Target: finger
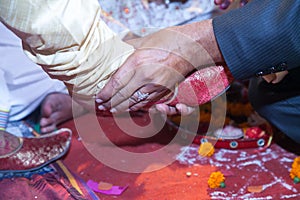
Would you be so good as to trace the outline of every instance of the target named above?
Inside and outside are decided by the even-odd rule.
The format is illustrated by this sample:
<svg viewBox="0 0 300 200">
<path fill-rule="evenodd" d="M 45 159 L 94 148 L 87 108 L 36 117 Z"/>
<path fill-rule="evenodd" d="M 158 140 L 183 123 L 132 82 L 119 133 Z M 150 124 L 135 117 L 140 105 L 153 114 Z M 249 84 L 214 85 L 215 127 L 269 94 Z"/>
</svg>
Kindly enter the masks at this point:
<svg viewBox="0 0 300 200">
<path fill-rule="evenodd" d="M 113 106 L 111 110 L 111 112 L 115 113 L 122 112 L 127 110 L 134 111 L 140 110 L 148 105 L 149 105 L 148 108 L 151 104 L 151 103 L 155 102 L 155 99 L 161 98 L 165 93 L 153 91 L 148 91 L 150 92 L 147 92 L 149 95 L 148 97 L 142 100 L 138 100 L 138 98 L 136 97 L 129 97 L 128 100 L 122 102 Z M 140 87 L 140 91 L 145 90 L 145 87 L 141 88 Z M 146 92 L 142 92 L 145 94 Z"/>
<path fill-rule="evenodd" d="M 43 127 L 49 126 L 50 125 L 54 123 L 54 120 L 52 118 L 48 117 L 44 117 L 42 118 L 41 118 L 40 122 L 40 126 Z"/>
<path fill-rule="evenodd" d="M 181 103 L 177 104 L 176 103 L 176 107 L 180 114 L 184 116 L 186 116 L 192 114 L 195 110 L 195 108 L 193 107 L 188 106 L 184 104 L 179 104 Z"/>
<path fill-rule="evenodd" d="M 154 114 L 156 114 L 161 111 L 157 110 L 156 105 L 153 106 L 151 106 L 148 110 L 149 113 Z"/>
<path fill-rule="evenodd" d="M 56 128 L 56 126 L 55 119 L 51 118 L 52 117 L 47 118 L 43 117 L 45 118 L 41 118 L 40 123 L 40 129 L 41 133 L 46 133 L 54 131 Z"/>
<path fill-rule="evenodd" d="M 41 127 L 40 131 L 42 132 L 40 133 L 44 133 L 42 134 L 52 132 L 56 130 L 57 128 L 55 124 L 51 124 L 51 125 L 43 127 Z"/>
<path fill-rule="evenodd" d="M 113 74 L 106 84 L 96 96 L 96 102 L 101 104 L 102 103 L 107 101 L 113 96 L 117 93 L 124 87 L 125 87 L 132 78 L 134 76 L 135 72 L 134 70 L 130 68 L 130 66 L 134 66 L 134 61 L 129 57 L 127 61 Z"/>
<path fill-rule="evenodd" d="M 104 107 L 108 109 L 112 109 L 111 111 L 115 113 L 116 112 L 120 112 L 124 111 L 128 109 L 133 105 L 139 102 L 140 101 L 145 99 L 146 98 L 140 99 L 141 97 L 136 93 L 140 93 L 142 94 L 147 96 L 145 97 L 148 97 L 152 91 L 150 90 L 149 92 L 148 90 L 144 91 L 144 89 L 142 92 L 141 87 L 138 91 L 136 88 L 136 86 L 140 85 L 138 81 L 136 85 L 130 84 L 129 84 L 124 88 L 119 91 L 108 101 L 104 103 L 98 107 L 100 110 Z"/>
<path fill-rule="evenodd" d="M 131 112 L 132 111 L 135 111 L 139 110 L 143 108 L 148 108 L 154 104 L 154 103 L 158 101 L 169 93 L 168 91 L 162 91 L 158 92 L 152 92 L 149 96 L 148 98 L 143 101 L 138 102 L 130 107 Z"/>
<path fill-rule="evenodd" d="M 134 89 L 138 86 L 144 84 L 137 80 L 135 83 L 129 83 L 126 87 L 122 89 L 111 98 L 111 100 L 103 104 L 105 107 L 110 108 L 115 108 L 111 111 L 116 112 L 122 112 L 130 108 L 131 109 L 134 105 L 133 109 L 134 111 L 138 110 L 143 107 L 147 104 L 152 102 L 152 104 L 157 101 L 161 98 L 166 95 L 171 91 L 165 87 L 159 85 L 153 84 L 147 84 L 142 87 L 138 88 L 138 90 Z M 141 94 L 147 96 L 144 98 L 141 97 Z M 145 100 L 147 101 L 145 102 L 141 102 Z M 133 90 L 137 90 L 133 92 L 132 93 Z"/>
<path fill-rule="evenodd" d="M 157 110 L 164 114 L 169 115 L 174 115 L 178 114 L 178 111 L 175 107 L 166 105 L 167 104 L 157 104 L 156 107 Z"/>
<path fill-rule="evenodd" d="M 149 103 L 149 102 L 148 100 L 144 100 L 144 101 L 139 102 L 131 106 L 130 106 L 129 110 L 132 111 L 136 111 L 144 109 L 146 109 L 146 108 Z M 115 108 L 119 110 L 124 110 L 124 108 L 121 108 L 119 107 L 123 105 L 120 105 Z"/>
<path fill-rule="evenodd" d="M 156 105 L 155 106 L 156 110 L 157 110 L 162 113 L 165 114 L 167 113 L 168 105 L 164 104 L 158 104 Z"/>
<path fill-rule="evenodd" d="M 98 106 L 98 109 L 101 110 L 109 110 L 113 108 L 117 105 L 122 104 L 122 105 L 126 104 L 129 109 L 129 105 L 133 105 L 131 104 L 136 103 L 137 100 L 133 99 L 135 98 L 130 99 L 131 96 L 133 96 L 134 92 L 135 89 L 132 89 L 127 86 L 126 89 L 123 89 L 114 94 L 112 98 L 108 101 L 104 103 L 103 104 Z"/>
</svg>

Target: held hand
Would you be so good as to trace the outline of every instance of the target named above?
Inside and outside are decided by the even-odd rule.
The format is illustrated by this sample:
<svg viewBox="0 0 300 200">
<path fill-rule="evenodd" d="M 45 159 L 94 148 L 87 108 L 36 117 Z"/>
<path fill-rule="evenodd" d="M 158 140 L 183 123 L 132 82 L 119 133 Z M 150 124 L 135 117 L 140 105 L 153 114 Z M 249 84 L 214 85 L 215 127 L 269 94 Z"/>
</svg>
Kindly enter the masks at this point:
<svg viewBox="0 0 300 200">
<path fill-rule="evenodd" d="M 96 96 L 96 101 L 99 105 L 99 110 L 106 110 L 110 109 L 111 112 L 120 112 L 128 110 L 135 111 L 158 102 L 162 103 L 171 98 L 172 100 L 172 95 L 166 96 L 174 90 L 175 86 L 185 79 L 189 75 L 198 68 L 202 68 L 216 65 L 216 63 L 224 64 L 224 60 L 216 42 L 212 26 L 212 19 L 181 26 L 172 27 L 158 31 L 143 38 L 133 40 L 129 43 L 133 45 L 136 50 L 112 76 L 102 90 Z"/>
<path fill-rule="evenodd" d="M 163 97 L 170 93 L 175 87 L 176 83 L 181 82 L 188 73 L 195 69 L 193 63 L 193 58 L 189 59 L 185 56 L 193 52 L 185 52 L 180 49 L 181 42 L 175 42 L 176 38 L 170 39 L 170 31 L 160 31 L 144 38 L 135 39 L 130 42 L 136 49 L 135 51 L 110 79 L 105 86 L 96 97 L 98 103 L 100 103 L 99 109 L 102 110 L 110 109 L 111 112 L 121 112 L 128 109 L 135 111 L 143 107 L 148 104 L 159 101 Z M 179 36 L 173 33 L 178 39 Z M 191 62 L 186 61 L 191 59 Z"/>
</svg>

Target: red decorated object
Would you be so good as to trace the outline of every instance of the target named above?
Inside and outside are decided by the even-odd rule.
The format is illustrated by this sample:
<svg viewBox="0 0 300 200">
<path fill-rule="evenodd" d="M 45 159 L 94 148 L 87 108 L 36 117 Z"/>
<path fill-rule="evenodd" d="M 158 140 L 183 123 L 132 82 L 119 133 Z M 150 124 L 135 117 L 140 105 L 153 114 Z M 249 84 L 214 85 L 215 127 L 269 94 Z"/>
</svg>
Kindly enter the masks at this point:
<svg viewBox="0 0 300 200">
<path fill-rule="evenodd" d="M 212 137 L 199 135 L 195 136 L 194 140 L 193 141 L 194 144 L 200 144 L 207 141 L 213 143 L 215 148 L 235 149 L 255 148 L 264 147 L 268 147 L 271 139 L 270 135 L 266 134 L 263 137 L 255 139 L 249 139 L 225 140 L 219 139 Z"/>
<path fill-rule="evenodd" d="M 228 69 L 222 66 L 212 66 L 197 71 L 188 77 L 182 82 L 178 85 L 178 91 L 175 91 L 174 94 L 175 98 L 174 98 L 169 102 L 166 103 L 169 105 L 174 106 L 178 103 L 182 103 L 190 106 L 194 106 L 201 105 L 208 102 L 217 97 L 226 91 L 230 84 L 234 80 Z"/>
<path fill-rule="evenodd" d="M 245 133 L 245 137 L 249 138 L 258 139 L 256 138 L 261 138 L 265 133 L 266 132 L 259 127 L 250 127 L 246 129 Z"/>
<path fill-rule="evenodd" d="M 0 151 L 0 172 L 23 172 L 35 170 L 39 169 L 44 166 L 58 159 L 64 155 L 68 151 L 71 141 L 72 132 L 69 129 L 63 128 L 49 134 L 42 135 L 38 137 L 29 138 L 17 137 L 4 131 L 0 131 Z"/>
<path fill-rule="evenodd" d="M 259 137 L 255 138 L 251 138 L 245 137 L 233 139 L 224 139 L 197 133 L 194 133 L 179 126 L 174 122 L 171 120 L 167 120 L 168 124 L 177 130 L 182 130 L 178 133 L 182 134 L 182 138 L 187 138 L 191 139 L 194 144 L 200 145 L 200 144 L 205 142 L 209 142 L 213 144 L 215 148 L 219 148 L 230 149 L 234 150 L 237 149 L 260 148 L 256 151 L 259 152 L 263 151 L 271 145 L 273 137 L 273 132 L 272 127 L 268 124 L 263 124 L 258 127 L 249 127 L 251 131 L 251 128 L 255 128 L 255 130 L 263 130 L 261 131 L 265 133 Z"/>
</svg>

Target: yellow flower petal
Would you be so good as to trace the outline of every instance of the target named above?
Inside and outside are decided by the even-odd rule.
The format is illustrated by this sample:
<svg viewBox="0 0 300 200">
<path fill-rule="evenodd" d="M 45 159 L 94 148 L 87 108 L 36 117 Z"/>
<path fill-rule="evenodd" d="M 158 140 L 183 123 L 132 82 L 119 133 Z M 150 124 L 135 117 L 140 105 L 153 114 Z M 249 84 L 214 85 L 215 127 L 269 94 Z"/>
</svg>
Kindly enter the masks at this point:
<svg viewBox="0 0 300 200">
<path fill-rule="evenodd" d="M 214 146 L 209 142 L 204 142 L 203 144 L 202 142 L 198 150 L 199 155 L 204 157 L 207 156 L 212 156 L 214 152 Z"/>
</svg>

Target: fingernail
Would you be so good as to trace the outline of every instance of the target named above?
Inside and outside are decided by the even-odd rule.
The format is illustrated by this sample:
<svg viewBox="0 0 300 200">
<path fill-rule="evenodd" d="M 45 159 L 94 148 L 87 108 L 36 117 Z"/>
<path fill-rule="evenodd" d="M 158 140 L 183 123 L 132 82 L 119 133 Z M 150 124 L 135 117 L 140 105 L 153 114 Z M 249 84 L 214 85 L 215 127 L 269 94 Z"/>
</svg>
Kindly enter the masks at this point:
<svg viewBox="0 0 300 200">
<path fill-rule="evenodd" d="M 180 104 L 176 104 L 176 106 L 175 106 L 177 110 L 182 111 L 182 105 Z"/>
<path fill-rule="evenodd" d="M 99 105 L 98 108 L 99 110 L 104 111 L 107 109 L 102 105 Z"/>
<path fill-rule="evenodd" d="M 96 102 L 100 104 L 101 103 L 104 101 L 100 99 L 96 99 Z"/>
<path fill-rule="evenodd" d="M 118 111 L 114 108 L 113 108 L 111 109 L 110 110 L 111 113 L 116 113 Z"/>
</svg>

